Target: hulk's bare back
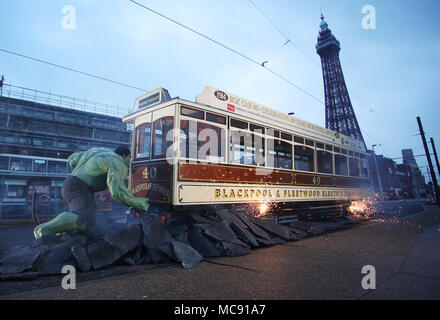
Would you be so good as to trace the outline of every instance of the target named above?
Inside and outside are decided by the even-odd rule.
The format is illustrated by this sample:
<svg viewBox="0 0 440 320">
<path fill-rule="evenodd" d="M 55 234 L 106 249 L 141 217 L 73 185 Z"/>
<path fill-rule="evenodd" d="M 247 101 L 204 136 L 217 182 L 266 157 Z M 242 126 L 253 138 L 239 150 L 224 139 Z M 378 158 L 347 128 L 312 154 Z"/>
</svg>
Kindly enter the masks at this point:
<svg viewBox="0 0 440 320">
<path fill-rule="evenodd" d="M 92 148 L 86 152 L 82 153 L 72 173 L 72 175 L 77 177 L 89 185 L 90 188 L 95 192 L 102 191 L 108 188 L 107 177 L 109 169 L 111 168 L 116 171 L 122 176 L 126 177 L 128 173 L 127 167 L 122 158 L 110 150 L 103 148 Z"/>
</svg>

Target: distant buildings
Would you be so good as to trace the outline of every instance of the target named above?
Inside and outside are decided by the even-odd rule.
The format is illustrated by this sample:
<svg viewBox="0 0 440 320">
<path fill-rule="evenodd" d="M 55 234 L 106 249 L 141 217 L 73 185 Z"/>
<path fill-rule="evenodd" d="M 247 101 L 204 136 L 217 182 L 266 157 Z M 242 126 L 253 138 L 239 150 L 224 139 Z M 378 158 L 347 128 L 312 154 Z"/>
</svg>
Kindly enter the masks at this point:
<svg viewBox="0 0 440 320">
<path fill-rule="evenodd" d="M 371 156 L 369 161 L 370 163 L 370 178 L 371 184 L 375 192 L 379 193 L 378 173 L 379 173 L 384 197 L 392 199 L 401 198 L 421 198 L 426 197 L 427 193 L 424 177 L 421 172 L 416 162 L 411 149 L 402 150 L 403 162 L 402 164 L 397 164 L 393 159 L 387 158 L 381 155 L 376 155 L 377 169 L 374 160 L 374 155 L 373 151 L 370 151 Z"/>
<path fill-rule="evenodd" d="M 425 179 L 420 170 L 414 157 L 412 149 L 403 149 L 402 151 L 403 163 L 409 166 L 410 168 L 412 179 L 412 186 L 413 192 L 416 196 L 417 197 L 423 197 L 427 193 L 425 185 Z"/>
<path fill-rule="evenodd" d="M 120 145 L 131 146 L 131 131 L 121 122 L 121 117 L 129 112 L 128 108 L 124 110 L 119 110 L 114 107 L 100 104 L 81 99 L 70 98 L 4 84 L 0 96 L 0 221 L 31 219 L 32 197 L 36 192 L 37 205 L 42 215 L 49 218 L 61 212 L 64 207 L 61 197 L 61 187 L 64 180 L 71 171 L 67 163 L 68 156 L 74 152 L 87 150 L 93 147 L 104 147 L 112 149 Z M 98 205 L 109 210 L 112 208 L 111 199 L 106 198 L 105 194 L 101 194 Z"/>
</svg>

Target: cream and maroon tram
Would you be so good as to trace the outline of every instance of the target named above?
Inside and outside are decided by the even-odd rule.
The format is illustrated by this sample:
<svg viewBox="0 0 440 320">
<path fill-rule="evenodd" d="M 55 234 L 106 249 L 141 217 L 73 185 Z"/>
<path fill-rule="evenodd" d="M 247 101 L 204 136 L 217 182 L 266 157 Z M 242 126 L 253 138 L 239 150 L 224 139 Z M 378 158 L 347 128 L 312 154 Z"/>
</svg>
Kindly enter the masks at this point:
<svg viewBox="0 0 440 320">
<path fill-rule="evenodd" d="M 124 123 L 133 125 L 132 161 L 129 181 L 130 187 L 135 196 L 148 197 L 152 203 L 170 206 L 175 210 L 201 208 L 207 206 L 228 206 L 247 205 L 251 207 L 269 207 L 276 213 L 306 210 L 323 209 L 327 212 L 339 213 L 352 201 L 366 198 L 370 196 L 367 152 L 362 142 L 234 95 L 207 86 L 194 102 L 171 97 L 166 89 L 160 88 L 138 98 L 136 111 L 123 119 Z"/>
</svg>

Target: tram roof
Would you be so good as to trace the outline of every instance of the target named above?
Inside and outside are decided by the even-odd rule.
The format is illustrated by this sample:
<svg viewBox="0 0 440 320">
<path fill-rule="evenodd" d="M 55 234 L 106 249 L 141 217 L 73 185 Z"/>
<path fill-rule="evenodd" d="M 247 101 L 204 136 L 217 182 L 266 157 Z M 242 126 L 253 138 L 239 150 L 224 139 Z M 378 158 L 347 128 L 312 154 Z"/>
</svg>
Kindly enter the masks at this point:
<svg viewBox="0 0 440 320">
<path fill-rule="evenodd" d="M 138 106 L 138 110 L 122 119 L 126 123 L 131 122 L 137 117 L 163 106 L 179 103 L 201 108 L 207 110 L 220 112 L 225 115 L 238 118 L 247 121 L 259 123 L 273 128 L 303 135 L 306 137 L 328 143 L 359 152 L 366 152 L 365 146 L 361 141 L 333 131 L 323 127 L 276 110 L 229 93 L 207 86 L 202 93 L 198 95 L 195 102 L 190 101 L 178 98 L 170 98 L 167 90 L 160 88 L 138 98 L 136 103 Z M 147 100 L 149 96 L 154 96 L 155 103 L 142 108 L 142 102 Z M 156 99 L 158 91 L 163 99 Z"/>
</svg>

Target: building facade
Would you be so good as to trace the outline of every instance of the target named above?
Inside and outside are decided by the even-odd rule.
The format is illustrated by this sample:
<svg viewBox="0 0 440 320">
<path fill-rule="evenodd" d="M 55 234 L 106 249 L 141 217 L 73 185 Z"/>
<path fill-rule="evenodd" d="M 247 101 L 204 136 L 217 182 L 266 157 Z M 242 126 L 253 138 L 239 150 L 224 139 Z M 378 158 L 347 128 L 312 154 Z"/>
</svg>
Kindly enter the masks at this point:
<svg viewBox="0 0 440 320">
<path fill-rule="evenodd" d="M 414 194 L 418 197 L 425 197 L 427 192 L 425 184 L 425 178 L 422 173 L 415 159 L 412 149 L 403 149 L 402 151 L 403 163 L 409 166 L 411 171 L 412 178 L 412 189 Z"/>
<path fill-rule="evenodd" d="M 79 99 L 65 97 L 39 91 L 3 84 L 0 99 L 0 221 L 13 220 L 24 220 L 31 219 L 32 208 L 39 210 L 40 217 L 50 218 L 61 212 L 64 206 L 61 196 L 61 188 L 64 180 L 71 171 L 67 163 L 68 156 L 74 152 L 87 150 L 93 147 L 103 147 L 113 149 L 120 145 L 130 147 L 131 141 L 131 130 L 121 120 L 122 116 L 129 113 L 130 109 L 123 110 L 110 106 Z M 102 210 L 110 210 L 115 207 L 107 193 L 96 194 L 98 207 Z"/>
<path fill-rule="evenodd" d="M 424 177 L 416 164 L 417 167 L 412 166 L 410 162 L 404 160 L 402 164 L 398 164 L 392 159 L 385 157 L 382 155 L 375 155 L 373 151 L 369 151 L 371 156 L 369 161 L 370 163 L 370 182 L 376 193 L 379 194 L 382 188 L 382 197 L 390 200 L 395 199 L 422 198 L 426 196 L 426 190 L 424 181 Z M 379 186 L 378 173 L 380 176 L 381 188 Z"/>
</svg>

